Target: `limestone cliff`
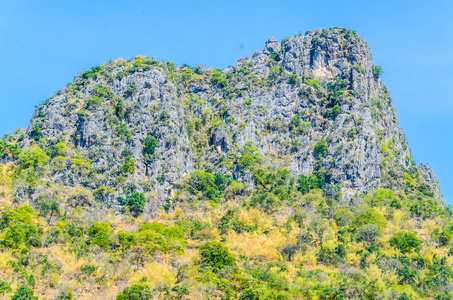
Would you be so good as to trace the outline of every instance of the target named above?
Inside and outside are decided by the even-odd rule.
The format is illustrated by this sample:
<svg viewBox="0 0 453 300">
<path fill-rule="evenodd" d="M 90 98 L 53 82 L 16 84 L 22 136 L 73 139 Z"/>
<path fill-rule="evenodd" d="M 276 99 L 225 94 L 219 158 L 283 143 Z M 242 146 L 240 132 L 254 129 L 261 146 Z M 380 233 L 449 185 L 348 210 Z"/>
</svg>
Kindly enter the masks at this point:
<svg viewBox="0 0 453 300">
<path fill-rule="evenodd" d="M 353 31 L 340 28 L 311 31 L 280 42 L 273 38 L 267 40 L 263 52 L 255 51 L 251 57 L 244 57 L 225 70 L 211 69 L 183 65 L 176 69 L 173 63 L 140 57 L 129 60 L 112 61 L 82 73 L 63 89 L 39 106 L 21 143 L 22 148 L 35 144 L 50 148 L 62 142 L 70 148 L 70 152 L 52 156 L 53 160 L 59 159 L 58 167 L 52 168 L 52 181 L 71 186 L 81 185 L 97 191 L 112 190 L 100 200 L 116 203 L 116 197 L 127 187 L 137 190 L 154 190 L 158 196 L 154 207 L 177 190 L 176 184 L 186 175 L 198 169 L 232 175 L 237 180 L 253 185 L 245 157 L 261 155 L 261 163 L 287 168 L 293 176 L 316 174 L 327 184 L 341 191 L 345 199 L 378 188 L 405 189 L 405 180 L 424 181 L 424 189 L 442 202 L 442 198 L 435 176 L 428 165 L 415 166 L 403 132 L 399 127 L 391 96 L 379 77 L 381 69 L 373 64 L 368 44 Z M 152 138 L 158 141 L 153 149 L 145 149 L 145 141 Z"/>
</svg>

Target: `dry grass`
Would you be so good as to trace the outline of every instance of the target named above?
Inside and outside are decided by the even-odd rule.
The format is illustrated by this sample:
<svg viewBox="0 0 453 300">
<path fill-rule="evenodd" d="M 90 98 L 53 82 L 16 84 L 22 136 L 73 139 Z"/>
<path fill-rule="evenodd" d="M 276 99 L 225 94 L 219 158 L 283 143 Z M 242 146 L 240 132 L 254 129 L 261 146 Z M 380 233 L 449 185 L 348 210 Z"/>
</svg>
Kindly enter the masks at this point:
<svg viewBox="0 0 453 300">
<path fill-rule="evenodd" d="M 246 233 L 238 234 L 233 231 L 229 231 L 226 243 L 229 248 L 238 253 L 246 256 L 252 259 L 256 259 L 258 256 L 262 256 L 269 260 L 274 261 L 281 261 L 282 257 L 280 253 L 277 249 L 277 247 L 281 246 L 285 243 L 287 239 L 286 235 L 276 230 L 275 230 L 267 235 L 261 235 L 257 233 Z"/>
<path fill-rule="evenodd" d="M 164 263 L 152 262 L 145 265 L 143 269 L 134 273 L 130 278 L 130 283 L 133 284 L 140 283 L 144 283 L 148 284 L 151 288 L 160 283 L 164 283 L 170 285 L 176 284 L 176 273 L 171 266 Z"/>
</svg>

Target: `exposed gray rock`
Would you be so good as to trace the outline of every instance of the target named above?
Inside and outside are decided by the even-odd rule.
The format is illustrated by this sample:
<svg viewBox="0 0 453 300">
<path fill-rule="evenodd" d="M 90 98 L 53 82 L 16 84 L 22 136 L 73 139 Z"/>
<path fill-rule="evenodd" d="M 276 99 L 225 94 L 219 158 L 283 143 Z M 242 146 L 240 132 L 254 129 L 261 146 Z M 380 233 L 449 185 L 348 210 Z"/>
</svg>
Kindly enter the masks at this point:
<svg viewBox="0 0 453 300">
<path fill-rule="evenodd" d="M 432 189 L 435 195 L 435 198 L 438 199 L 445 207 L 445 203 L 439 187 L 437 179 L 434 173 L 429 165 L 424 163 L 417 164 L 417 168 L 422 175 L 425 181 Z"/>
<path fill-rule="evenodd" d="M 413 161 L 407 142 L 399 126 L 389 93 L 378 77 L 374 75 L 369 46 L 354 32 L 343 29 L 313 31 L 290 39 L 283 45 L 274 38 L 267 40 L 263 52 L 254 52 L 252 57 L 241 58 L 229 68 L 214 76 L 214 70 L 191 71 L 186 69 L 172 71 L 166 62 L 155 62 L 142 66 L 135 66 L 135 61 L 111 63 L 104 65 L 107 74 L 86 78 L 80 76 L 69 86 L 38 108 L 27 131 L 29 137 L 21 143 L 24 147 L 34 143 L 32 136 L 33 127 L 39 126 L 51 145 L 61 139 L 73 146 L 78 155 L 91 162 L 91 171 L 87 174 L 74 171 L 70 166 L 54 173 L 54 179 L 68 185 L 84 184 L 93 188 L 108 186 L 121 193 L 124 177 L 128 177 L 126 183 L 136 190 L 142 190 L 142 185 L 151 185 L 161 201 L 174 193 L 175 185 L 187 175 L 199 168 L 233 175 L 236 180 L 252 185 L 253 181 L 249 171 L 240 169 L 235 161 L 246 144 L 252 143 L 267 160 L 271 160 L 273 165 L 288 169 L 293 176 L 306 175 L 321 171 L 327 184 L 339 187 L 346 199 L 379 187 L 399 189 L 401 185 L 395 184 L 406 172 L 410 172 Z M 439 200 L 443 199 L 436 179 L 429 166 L 421 164 L 418 169 Z M 97 106 L 87 106 L 88 101 L 94 97 L 98 86 L 110 88 L 114 95 Z M 158 138 L 159 144 L 152 156 L 144 156 L 143 143 L 148 134 Z M 125 153 L 132 153 L 136 169 L 131 173 L 124 174 L 122 167 L 126 162 Z M 319 141 L 325 141 L 328 149 L 323 157 L 314 155 L 314 146 Z M 222 83 L 219 76 L 226 80 Z"/>
</svg>

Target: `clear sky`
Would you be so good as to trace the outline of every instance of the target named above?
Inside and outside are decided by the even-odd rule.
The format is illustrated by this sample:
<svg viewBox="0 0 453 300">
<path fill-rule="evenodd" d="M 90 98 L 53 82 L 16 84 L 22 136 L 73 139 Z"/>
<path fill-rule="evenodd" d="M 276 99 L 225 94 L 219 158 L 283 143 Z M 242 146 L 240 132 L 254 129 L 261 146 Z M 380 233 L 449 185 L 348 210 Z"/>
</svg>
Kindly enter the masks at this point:
<svg viewBox="0 0 453 300">
<path fill-rule="evenodd" d="M 439 181 L 446 202 L 453 205 L 453 51 L 453 0 L 419 1 L 415 0 L 347 1 L 266 1 L 195 1 L 100 1 L 62 1 L 0 0 L 0 135 L 12 132 L 16 128 L 25 128 L 36 106 L 71 81 L 79 72 L 112 59 L 129 58 L 140 55 L 170 60 L 176 63 L 223 68 L 234 63 L 238 58 L 263 49 L 266 38 L 275 37 L 280 40 L 297 33 L 318 28 L 345 27 L 354 29 L 366 39 L 371 48 L 375 64 L 381 65 L 384 71 L 382 78 L 392 95 L 399 119 L 400 127 L 404 130 L 416 162 L 425 162 L 431 165 Z"/>
</svg>

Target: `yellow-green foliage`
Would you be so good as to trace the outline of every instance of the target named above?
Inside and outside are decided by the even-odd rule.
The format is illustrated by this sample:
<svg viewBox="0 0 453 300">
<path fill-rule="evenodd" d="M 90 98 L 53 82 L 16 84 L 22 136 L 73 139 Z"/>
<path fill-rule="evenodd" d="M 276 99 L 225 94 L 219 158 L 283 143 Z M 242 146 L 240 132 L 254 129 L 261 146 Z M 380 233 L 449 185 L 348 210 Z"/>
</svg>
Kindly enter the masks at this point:
<svg viewBox="0 0 453 300">
<path fill-rule="evenodd" d="M 7 199 L 1 208 L 0 261 L 0 275 L 10 283 L 13 291 L 6 295 L 14 294 L 21 284 L 35 285 L 35 294 L 50 295 L 69 293 L 87 298 L 100 290 L 105 297 L 113 298 L 127 286 L 138 284 L 148 286 L 155 297 L 162 299 L 180 297 L 203 299 L 213 296 L 243 299 L 262 297 L 282 299 L 340 299 L 346 290 L 350 299 L 384 299 L 389 295 L 402 299 L 427 299 L 431 296 L 445 295 L 443 287 L 453 282 L 453 233 L 452 212 L 419 191 L 421 180 L 408 173 L 405 192 L 379 189 L 357 197 L 351 202 L 340 201 L 322 189 L 310 188 L 302 193 L 304 181 L 292 178 L 287 170 L 262 169 L 250 164 L 255 185 L 252 189 L 228 176 L 198 170 L 186 178 L 173 198 L 167 200 L 159 212 L 152 216 L 119 215 L 101 204 L 106 198 L 115 194 L 115 190 L 104 185 L 93 190 L 89 187 L 70 187 L 45 182 L 46 194 L 32 200 L 29 206 L 10 207 L 13 201 L 11 186 L 17 182 L 24 184 L 23 174 L 32 174 L 45 165 L 40 163 L 46 154 L 35 147 L 22 154 L 24 167 L 0 166 L 0 187 Z M 73 160 L 81 159 L 57 143 L 49 153 L 54 162 L 58 157 L 66 167 L 65 157 L 72 157 L 69 166 L 78 166 L 78 172 L 89 169 L 89 162 Z M 60 206 L 51 219 L 45 204 L 52 200 Z M 240 154 L 254 156 L 254 147 L 249 144 Z"/>
</svg>

